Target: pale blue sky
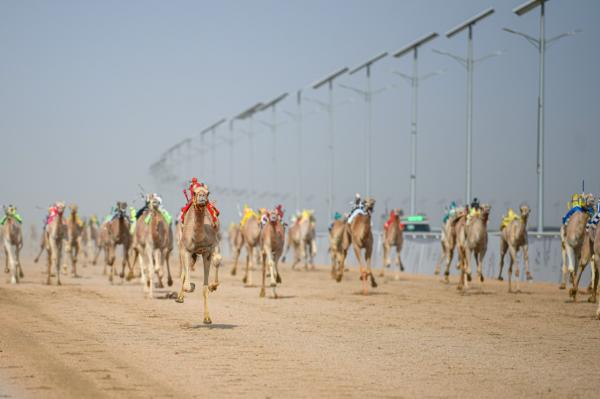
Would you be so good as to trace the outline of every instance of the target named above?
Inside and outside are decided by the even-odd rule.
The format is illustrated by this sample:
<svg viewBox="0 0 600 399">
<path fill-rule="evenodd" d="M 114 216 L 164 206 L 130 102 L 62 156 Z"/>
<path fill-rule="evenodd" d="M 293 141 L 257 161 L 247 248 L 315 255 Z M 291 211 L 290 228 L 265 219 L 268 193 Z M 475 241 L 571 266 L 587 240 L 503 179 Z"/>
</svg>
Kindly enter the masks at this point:
<svg viewBox="0 0 600 399">
<path fill-rule="evenodd" d="M 400 1 L 212 1 L 3 1 L 0 6 L 0 130 L 2 151 L 0 203 L 17 203 L 27 220 L 40 221 L 43 211 L 35 209 L 56 200 L 79 203 L 83 214 L 107 212 L 114 201 L 136 199 L 139 184 L 164 193 L 167 207 L 174 211 L 184 203 L 179 182 L 157 188 L 147 170 L 168 146 L 193 135 L 219 118 L 233 116 L 254 103 L 302 88 L 339 67 L 356 65 L 382 51 L 394 51 L 431 30 L 442 33 L 485 8 L 494 6 L 496 13 L 475 27 L 475 53 L 478 57 L 500 49 L 508 52 L 478 65 L 475 74 L 474 161 L 473 193 L 494 206 L 492 222 L 496 223 L 505 208 L 526 200 L 535 209 L 536 189 L 535 159 L 536 145 L 537 53 L 525 40 L 500 31 L 506 26 L 538 36 L 538 11 L 519 18 L 510 11 L 523 1 Z M 598 154 L 600 46 L 600 2 L 591 0 L 551 0 L 547 7 L 547 37 L 579 27 L 584 32 L 561 40 L 547 52 L 546 139 L 546 224 L 557 225 L 569 193 L 580 188 L 582 178 L 593 192 L 600 193 L 600 165 Z M 448 71 L 423 83 L 419 95 L 419 134 L 418 203 L 437 225 L 443 202 L 464 197 L 465 71 L 457 64 L 430 51 L 434 48 L 466 54 L 466 36 L 462 34 L 449 40 L 442 36 L 421 50 L 420 71 L 424 73 L 444 68 Z M 410 72 L 410 58 L 388 58 L 373 66 L 373 87 L 400 86 L 374 99 L 373 190 L 379 214 L 384 205 L 408 207 L 409 168 L 410 88 L 390 72 L 394 69 Z M 364 190 L 363 142 L 364 106 L 353 94 L 336 87 L 336 102 L 354 97 L 356 102 L 340 106 L 336 114 L 337 161 L 336 208 L 343 210 L 353 193 Z M 274 187 L 270 163 L 271 139 L 265 128 L 256 123 L 256 190 L 295 193 L 295 125 L 281 112 L 280 119 L 289 121 L 279 131 L 279 187 Z M 322 222 L 325 218 L 327 186 L 326 114 L 318 113 L 306 118 L 304 187 L 314 197 L 305 204 L 316 209 Z M 217 177 L 199 169 L 200 161 L 196 157 L 192 169 L 178 170 L 223 186 L 227 184 L 228 153 L 225 146 L 217 148 Z M 238 132 L 235 185 L 248 187 L 248 157 L 241 149 L 248 141 Z M 213 192 L 227 220 L 234 216 L 236 200 Z M 340 78 L 340 83 L 364 86 L 364 75 Z M 272 206 L 275 198 L 248 199 L 254 206 Z M 325 99 L 325 91 L 306 90 L 309 96 Z M 294 102 L 287 99 L 280 108 L 294 111 Z M 285 204 L 293 208 L 293 196 Z"/>
</svg>

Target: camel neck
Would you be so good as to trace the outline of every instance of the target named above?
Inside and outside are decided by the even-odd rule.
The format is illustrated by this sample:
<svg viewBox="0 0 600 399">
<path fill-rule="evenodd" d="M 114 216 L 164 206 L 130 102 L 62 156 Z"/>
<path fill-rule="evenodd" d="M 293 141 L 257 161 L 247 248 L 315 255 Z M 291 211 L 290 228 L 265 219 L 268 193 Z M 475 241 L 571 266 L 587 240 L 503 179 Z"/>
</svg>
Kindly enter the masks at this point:
<svg viewBox="0 0 600 399">
<path fill-rule="evenodd" d="M 204 224 L 204 219 L 206 210 L 206 206 L 198 206 L 192 205 L 191 210 L 193 221 L 192 219 L 194 235 L 199 239 L 202 239 L 205 235 L 203 226 Z"/>
</svg>

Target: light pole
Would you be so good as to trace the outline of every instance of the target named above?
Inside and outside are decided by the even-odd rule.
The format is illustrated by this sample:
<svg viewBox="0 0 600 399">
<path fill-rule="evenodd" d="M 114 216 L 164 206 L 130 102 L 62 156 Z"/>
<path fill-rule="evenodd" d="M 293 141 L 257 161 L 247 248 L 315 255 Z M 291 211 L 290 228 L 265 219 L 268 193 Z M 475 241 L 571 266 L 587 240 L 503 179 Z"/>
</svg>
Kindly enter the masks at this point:
<svg viewBox="0 0 600 399">
<path fill-rule="evenodd" d="M 366 106 L 367 123 L 365 129 L 365 150 L 366 154 L 365 159 L 365 183 L 366 197 L 371 197 L 371 176 L 372 164 L 371 160 L 372 138 L 372 97 L 374 93 L 371 88 L 371 65 L 382 59 L 388 55 L 387 51 L 379 54 L 348 72 L 351 75 L 363 69 L 366 71 L 366 90 L 361 90 L 345 85 L 340 85 L 340 86 L 354 91 L 360 94 L 364 99 Z"/>
<path fill-rule="evenodd" d="M 531 0 L 513 9 L 513 11 L 516 15 L 521 16 L 534 9 L 539 6 L 540 8 L 540 18 L 539 39 L 536 39 L 524 33 L 505 28 L 503 30 L 509 33 L 515 34 L 523 37 L 539 51 L 539 85 L 537 121 L 537 173 L 538 177 L 537 192 L 537 202 L 538 214 L 537 233 L 543 233 L 544 215 L 544 111 L 545 67 L 545 54 L 546 46 L 559 39 L 578 33 L 577 30 L 558 35 L 550 39 L 546 40 L 545 35 L 545 3 L 549 0 Z"/>
<path fill-rule="evenodd" d="M 416 213 L 416 177 L 417 155 L 417 105 L 418 84 L 420 79 L 424 79 L 425 77 L 419 79 L 418 72 L 418 48 L 437 37 L 438 33 L 433 32 L 408 45 L 394 53 L 394 57 L 398 58 L 412 51 L 413 53 L 413 72 L 412 77 L 403 76 L 410 80 L 412 88 L 411 145 L 411 158 L 410 191 L 410 212 L 412 216 Z"/>
<path fill-rule="evenodd" d="M 473 26 L 478 22 L 494 13 L 494 8 L 489 8 L 474 16 L 446 33 L 447 38 L 450 38 L 466 29 L 468 30 L 468 36 L 467 57 L 465 58 L 446 52 L 436 50 L 432 50 L 439 54 L 449 56 L 467 69 L 467 109 L 466 132 L 466 174 L 465 203 L 468 204 L 472 198 L 472 162 L 473 108 L 473 76 L 475 63 L 502 53 L 496 52 L 476 60 L 473 57 Z"/>
<path fill-rule="evenodd" d="M 204 148 L 204 137 L 207 133 L 211 132 L 211 146 L 212 158 L 211 177 L 213 181 L 212 183 L 216 183 L 216 153 L 215 155 L 216 139 L 215 135 L 217 128 L 227 120 L 223 118 L 218 121 L 210 126 L 202 130 L 200 133 L 202 145 Z M 202 164 L 204 164 L 203 157 L 202 159 Z M 204 173 L 204 170 L 201 171 Z"/>
<path fill-rule="evenodd" d="M 300 211 L 300 201 L 302 197 L 302 189 L 303 191 L 302 182 L 302 132 L 303 127 L 302 98 L 302 90 L 298 90 L 296 93 L 297 111 L 296 113 L 285 111 L 284 112 L 290 116 L 296 121 L 297 125 L 297 170 L 295 204 L 296 211 Z"/>
<path fill-rule="evenodd" d="M 282 94 L 268 102 L 259 109 L 259 111 L 263 111 L 272 108 L 272 119 L 270 123 L 260 121 L 271 129 L 273 143 L 272 160 L 272 166 L 273 172 L 274 185 L 276 189 L 275 192 L 279 192 L 278 180 L 277 157 L 277 126 L 278 128 L 276 105 L 288 96 L 288 92 Z"/>
<path fill-rule="evenodd" d="M 333 93 L 333 81 L 338 77 L 348 71 L 347 66 L 336 71 L 313 84 L 312 89 L 318 89 L 327 83 L 329 90 L 329 103 L 327 108 L 329 115 L 329 144 L 330 162 L 328 206 L 328 218 L 332 218 L 333 214 L 334 190 L 334 175 L 335 161 L 334 157 L 335 153 L 334 148 L 335 141 L 334 128 L 334 116 Z"/>
<path fill-rule="evenodd" d="M 260 102 L 259 102 L 237 115 L 234 119 L 244 120 L 247 119 L 249 120 L 249 130 L 243 132 L 248 135 L 249 139 L 249 154 L 250 184 L 251 188 L 249 193 L 252 194 L 255 188 L 254 181 L 254 153 L 253 138 L 254 134 L 253 129 L 253 115 L 264 105 Z"/>
</svg>

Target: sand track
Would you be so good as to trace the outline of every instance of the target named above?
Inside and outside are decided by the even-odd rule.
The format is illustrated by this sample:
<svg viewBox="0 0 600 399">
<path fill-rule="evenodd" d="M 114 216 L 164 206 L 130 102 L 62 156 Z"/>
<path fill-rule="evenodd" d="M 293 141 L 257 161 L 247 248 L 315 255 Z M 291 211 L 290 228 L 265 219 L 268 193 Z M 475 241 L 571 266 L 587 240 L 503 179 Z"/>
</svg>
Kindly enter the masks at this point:
<svg viewBox="0 0 600 399">
<path fill-rule="evenodd" d="M 98 266 L 79 269 L 84 278 L 64 278 L 62 287 L 42 285 L 41 266 L 25 261 L 26 278 L 20 286 L 0 285 L 0 397 L 88 398 L 105 397 L 141 398 L 156 397 L 345 397 L 350 396 L 413 397 L 595 397 L 600 394 L 600 322 L 593 318 L 596 305 L 585 302 L 587 296 L 580 296 L 580 303 L 568 303 L 566 292 L 544 283 L 525 284 L 523 294 L 507 294 L 505 284 L 486 282 L 483 294 L 477 285 L 466 295 L 458 295 L 455 284 L 445 285 L 433 277 L 404 274 L 399 282 L 387 277 L 368 298 L 358 294 L 360 283 L 355 272 L 348 273 L 340 285 L 330 280 L 326 266 L 315 272 L 292 272 L 284 265 L 280 300 L 258 298 L 259 288 L 244 288 L 239 279 L 228 276 L 229 264 L 222 270 L 223 281 L 217 292 L 210 295 L 211 327 L 201 324 L 201 290 L 187 296 L 184 305 L 169 299 L 144 300 L 139 282 L 109 285 Z M 169 290 L 155 290 L 156 298 L 166 298 Z M 199 284 L 201 277 L 196 271 L 192 280 Z"/>
</svg>

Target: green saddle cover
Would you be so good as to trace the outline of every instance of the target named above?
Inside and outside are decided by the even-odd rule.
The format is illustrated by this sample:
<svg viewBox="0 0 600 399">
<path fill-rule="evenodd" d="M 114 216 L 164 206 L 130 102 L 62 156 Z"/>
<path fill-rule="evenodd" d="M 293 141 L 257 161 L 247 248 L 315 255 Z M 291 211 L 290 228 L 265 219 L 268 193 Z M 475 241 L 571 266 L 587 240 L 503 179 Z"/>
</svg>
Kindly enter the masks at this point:
<svg viewBox="0 0 600 399">
<path fill-rule="evenodd" d="M 171 224 L 172 220 L 172 216 L 171 215 L 168 211 L 164 209 L 160 209 L 161 214 L 167 224 Z M 151 212 L 144 218 L 144 222 L 147 224 L 149 224 L 152 218 L 152 214 Z"/>
</svg>

